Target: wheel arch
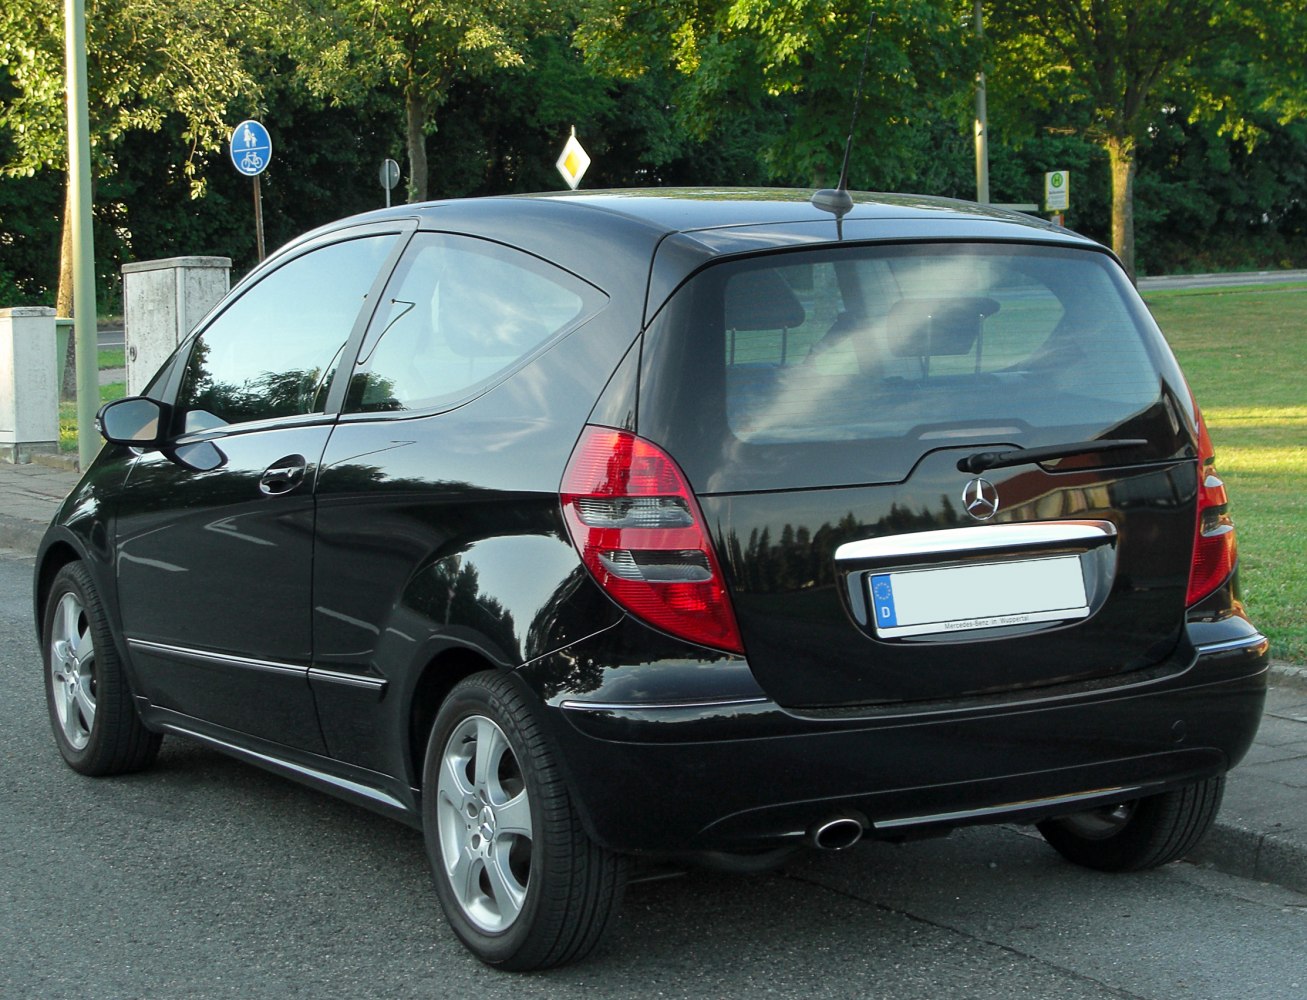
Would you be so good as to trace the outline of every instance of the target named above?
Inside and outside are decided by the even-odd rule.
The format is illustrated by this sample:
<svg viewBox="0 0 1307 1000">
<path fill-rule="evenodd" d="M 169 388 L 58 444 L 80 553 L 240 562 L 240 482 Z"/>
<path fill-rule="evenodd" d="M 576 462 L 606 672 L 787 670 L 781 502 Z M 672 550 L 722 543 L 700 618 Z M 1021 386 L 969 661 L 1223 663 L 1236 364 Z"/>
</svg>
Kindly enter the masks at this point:
<svg viewBox="0 0 1307 1000">
<path fill-rule="evenodd" d="M 504 669 L 482 654 L 467 647 L 459 646 L 443 650 L 429 660 L 418 676 L 409 700 L 407 719 L 407 737 L 404 762 L 412 788 L 420 788 L 427 742 L 437 713 L 453 688 L 466 677 L 483 671 Z"/>
<path fill-rule="evenodd" d="M 86 562 L 83 554 L 68 540 L 60 538 L 48 543 L 39 556 L 34 577 L 33 600 L 34 624 L 39 640 L 42 634 L 46 603 L 56 576 L 62 568 L 70 563 L 78 561 Z"/>
</svg>

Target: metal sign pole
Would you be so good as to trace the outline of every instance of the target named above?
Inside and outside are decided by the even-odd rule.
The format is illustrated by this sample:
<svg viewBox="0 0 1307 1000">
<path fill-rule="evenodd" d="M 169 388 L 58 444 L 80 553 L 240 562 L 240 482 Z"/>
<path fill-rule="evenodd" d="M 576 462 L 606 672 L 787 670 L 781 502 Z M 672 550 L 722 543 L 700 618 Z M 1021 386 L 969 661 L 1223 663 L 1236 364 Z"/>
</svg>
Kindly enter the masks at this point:
<svg viewBox="0 0 1307 1000">
<path fill-rule="evenodd" d="M 398 183 L 400 172 L 398 163 L 394 159 L 387 158 L 382 161 L 379 177 L 380 183 L 385 190 L 386 208 L 391 208 L 391 191 Z"/>
<path fill-rule="evenodd" d="M 257 255 L 260 263 L 265 259 L 265 249 L 260 176 L 271 160 L 272 140 L 266 128 L 256 120 L 249 119 L 239 124 L 233 131 L 229 141 L 229 152 L 233 165 L 240 174 L 252 177 Z"/>
<path fill-rule="evenodd" d="M 260 177 L 256 174 L 253 178 L 253 188 L 257 254 L 260 262 L 264 261 L 265 255 L 264 228 L 262 211 Z"/>
</svg>

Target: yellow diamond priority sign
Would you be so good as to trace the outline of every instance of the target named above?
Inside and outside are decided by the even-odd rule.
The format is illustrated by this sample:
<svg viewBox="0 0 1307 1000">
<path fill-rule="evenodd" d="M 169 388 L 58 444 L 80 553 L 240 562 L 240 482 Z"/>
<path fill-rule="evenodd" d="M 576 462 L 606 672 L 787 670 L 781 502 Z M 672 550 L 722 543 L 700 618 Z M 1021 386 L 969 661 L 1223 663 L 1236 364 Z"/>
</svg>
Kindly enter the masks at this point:
<svg viewBox="0 0 1307 1000">
<path fill-rule="evenodd" d="M 574 128 L 556 163 L 557 168 L 564 179 L 572 190 L 576 189 L 591 162 L 591 158 L 577 139 Z"/>
</svg>

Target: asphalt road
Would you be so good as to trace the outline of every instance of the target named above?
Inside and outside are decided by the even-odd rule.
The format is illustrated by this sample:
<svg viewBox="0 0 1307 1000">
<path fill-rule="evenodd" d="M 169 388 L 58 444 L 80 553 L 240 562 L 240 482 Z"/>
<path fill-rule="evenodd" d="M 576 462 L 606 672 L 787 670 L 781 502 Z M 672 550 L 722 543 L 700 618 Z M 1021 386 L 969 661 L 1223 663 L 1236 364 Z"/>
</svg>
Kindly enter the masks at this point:
<svg viewBox="0 0 1307 1000">
<path fill-rule="evenodd" d="M 1307 270 L 1281 270 L 1273 271 L 1238 272 L 1148 277 L 1139 279 L 1138 284 L 1140 291 L 1171 289 L 1191 289 L 1237 287 L 1281 284 L 1307 281 Z"/>
<path fill-rule="evenodd" d="M 97 335 L 98 347 L 102 349 L 114 347 L 123 347 L 125 342 L 125 333 L 122 327 L 107 328 L 98 328 Z"/>
<path fill-rule="evenodd" d="M 587 964 L 530 977 L 490 972 L 465 953 L 442 923 L 416 832 L 172 737 L 150 773 L 121 779 L 83 779 L 63 765 L 49 733 L 28 603 L 30 559 L 0 556 L 0 914 L 0 998 L 38 998 L 694 997 L 737 998 L 1160 998 L 1298 1000 L 1307 995 L 1307 896 L 1182 865 L 1138 876 L 1106 876 L 1069 867 L 1037 838 L 1010 827 L 982 828 L 907 846 L 866 844 L 838 854 L 806 856 L 776 874 L 746 878 L 698 873 L 630 887 L 623 916 L 605 949 Z"/>
</svg>

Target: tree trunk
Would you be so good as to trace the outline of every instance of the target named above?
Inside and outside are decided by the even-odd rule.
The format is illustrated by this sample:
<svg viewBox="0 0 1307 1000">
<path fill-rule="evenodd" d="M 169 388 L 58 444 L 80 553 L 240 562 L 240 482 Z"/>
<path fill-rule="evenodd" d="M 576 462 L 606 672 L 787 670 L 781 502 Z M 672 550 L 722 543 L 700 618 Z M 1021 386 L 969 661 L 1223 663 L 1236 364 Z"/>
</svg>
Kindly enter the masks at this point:
<svg viewBox="0 0 1307 1000">
<path fill-rule="evenodd" d="M 71 184 L 66 181 L 64 210 L 61 226 L 61 246 L 59 262 L 59 272 L 55 308 L 57 317 L 68 318 L 73 317 L 73 246 Z M 75 337 L 69 334 L 67 342 L 63 375 L 60 391 L 60 398 L 65 401 L 75 399 L 76 393 Z"/>
<path fill-rule="evenodd" d="M 1133 215 L 1133 186 L 1136 166 L 1134 142 L 1131 137 L 1109 136 L 1105 143 L 1109 158 L 1112 183 L 1112 208 L 1111 217 L 1112 247 L 1122 262 L 1132 282 L 1136 282 L 1134 220 Z"/>
<path fill-rule="evenodd" d="M 409 166 L 408 190 L 410 203 L 425 201 L 429 199 L 428 172 L 425 126 L 428 110 L 428 102 L 418 91 L 417 83 L 411 80 L 405 89 L 406 119 L 406 141 Z"/>
</svg>

